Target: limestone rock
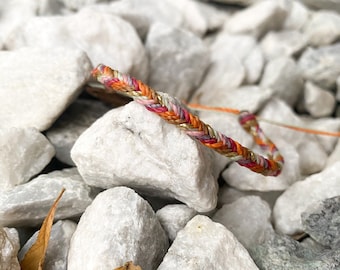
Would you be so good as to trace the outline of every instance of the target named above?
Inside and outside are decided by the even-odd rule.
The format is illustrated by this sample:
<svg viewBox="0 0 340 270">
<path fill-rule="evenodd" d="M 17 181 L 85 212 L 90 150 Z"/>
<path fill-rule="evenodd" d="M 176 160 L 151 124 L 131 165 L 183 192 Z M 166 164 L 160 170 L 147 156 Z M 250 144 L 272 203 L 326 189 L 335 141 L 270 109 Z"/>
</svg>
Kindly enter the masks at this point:
<svg viewBox="0 0 340 270">
<path fill-rule="evenodd" d="M 303 231 L 303 228 L 301 218 L 301 214 L 312 204 L 325 199 L 340 195 L 339 176 L 338 172 L 340 168 L 340 162 L 337 162 L 323 171 L 317 174 L 314 174 L 308 177 L 303 181 L 298 182 L 289 187 L 277 200 L 273 210 L 273 214 L 275 223 L 276 230 L 285 234 L 294 234 Z"/>
<path fill-rule="evenodd" d="M 325 246 L 337 248 L 340 242 L 340 225 L 339 221 L 340 215 L 340 196 L 336 196 L 338 197 L 329 198 L 317 203 L 311 205 L 301 214 L 303 229 L 307 233 L 315 240 L 319 243 Z"/>
<path fill-rule="evenodd" d="M 128 261 L 132 261 L 146 270 L 156 269 L 168 247 L 168 241 L 167 237 L 150 205 L 131 189 L 124 187 L 117 187 L 104 191 L 98 195 L 82 216 L 75 232 L 72 238 L 68 258 L 68 269 L 71 270 L 101 269 L 106 270 L 111 270 L 124 264 Z"/>
<path fill-rule="evenodd" d="M 291 6 L 286 17 L 285 21 L 283 25 L 283 29 L 290 30 L 301 30 L 305 24 L 308 20 L 310 15 L 310 11 L 309 10 L 305 5 L 298 1 L 292 1 Z"/>
<path fill-rule="evenodd" d="M 326 9 L 340 11 L 340 4 L 338 1 L 330 0 L 301 0 L 301 2 L 308 6 L 314 9 Z"/>
<path fill-rule="evenodd" d="M 232 233 L 226 229 L 223 225 L 213 222 L 206 216 L 197 215 L 187 223 L 184 229 L 179 232 L 175 240 L 169 249 L 158 269 L 159 270 L 166 270 L 181 269 L 185 270 L 212 269 L 220 270 L 228 268 L 231 269 L 243 269 L 247 270 L 254 269 L 258 269 L 252 260 L 245 248 L 240 244 Z"/>
<path fill-rule="evenodd" d="M 340 70 L 340 44 L 333 45 L 325 46 L 317 49 L 309 48 L 304 51 L 298 62 L 298 66 L 301 71 L 304 78 L 316 84 L 325 89 L 330 89 L 335 87 L 336 81 L 339 76 Z"/>
<path fill-rule="evenodd" d="M 67 270 L 67 259 L 71 238 L 77 226 L 77 224 L 72 221 L 68 220 L 61 220 L 52 225 L 51 233 L 47 250 L 44 262 L 43 269 L 56 270 Z M 25 244 L 21 249 L 18 255 L 20 261 L 22 260 L 27 252 L 36 240 L 39 232 L 38 230 Z"/>
<path fill-rule="evenodd" d="M 4 228 L 0 228 L 0 254 L 1 270 L 21 270 L 20 265 L 18 261 L 17 254 L 20 247 L 19 238 L 16 229 Z"/>
<path fill-rule="evenodd" d="M 165 231 L 166 231 L 169 238 L 172 242 L 175 239 L 177 234 L 180 230 L 184 228 L 188 221 L 192 219 L 196 214 L 196 211 L 182 204 L 171 204 L 165 206 L 156 212 L 157 217 Z"/>
<path fill-rule="evenodd" d="M 303 30 L 304 31 L 310 45 L 317 47 L 331 44 L 335 41 L 340 37 L 340 16 L 337 12 L 333 11 L 320 11 L 315 13 L 314 13 L 306 24 Z"/>
<path fill-rule="evenodd" d="M 265 35 L 261 42 L 261 46 L 263 53 L 266 58 L 270 60 L 275 58 L 284 56 L 288 57 L 292 57 L 303 50 L 307 44 L 307 40 L 305 36 L 300 32 L 296 30 L 285 31 L 275 32 L 270 32 Z"/>
<path fill-rule="evenodd" d="M 267 0 L 265 1 L 260 1 L 248 7 L 241 11 L 237 12 L 226 22 L 225 29 L 231 33 L 245 33 L 254 35 L 256 37 L 261 37 L 267 32 L 271 30 L 276 30 L 281 28 L 287 15 L 288 11 L 287 3 L 285 2 Z"/>
<path fill-rule="evenodd" d="M 305 84 L 304 93 L 304 105 L 306 109 L 312 116 L 317 117 L 322 117 L 329 116 L 333 113 L 335 108 L 336 102 L 334 95 L 329 91 L 325 90 L 310 82 L 306 82 Z"/>
<path fill-rule="evenodd" d="M 240 198 L 232 203 L 223 205 L 222 208 L 217 211 L 212 218 L 215 222 L 223 224 L 227 229 L 231 231 L 244 247 L 248 249 L 253 246 L 260 244 L 271 238 L 274 234 L 274 230 L 270 222 L 271 212 L 269 205 L 258 196 L 246 196 Z"/>
<path fill-rule="evenodd" d="M 11 128 L 0 128 L 0 173 L 1 177 L 0 182 L 0 190 L 10 189 L 17 185 L 27 182 L 32 177 L 41 171 L 50 161 L 56 152 L 50 143 L 39 131 L 34 128 L 17 128 L 13 127 Z"/>
<path fill-rule="evenodd" d="M 192 94 L 192 90 L 198 86 L 209 63 L 208 54 L 208 50 L 201 40 L 190 32 L 170 27 L 164 24 L 156 23 L 151 26 L 148 34 L 145 46 L 149 56 L 150 62 L 150 68 L 149 85 L 155 89 L 167 93 L 180 99 L 188 100 L 189 96 Z"/>
<path fill-rule="evenodd" d="M 56 150 L 56 158 L 62 162 L 72 166 L 74 164 L 70 156 L 70 151 L 78 137 L 96 120 L 106 112 L 110 109 L 100 102 L 91 100 L 79 99 L 74 102 L 47 132 L 46 135 L 51 142 L 54 146 Z"/>
<path fill-rule="evenodd" d="M 249 252 L 260 269 L 267 270 L 322 270 L 320 269 L 335 270 L 340 267 L 339 260 L 340 258 L 338 250 L 323 249 L 316 252 L 316 251 L 305 247 L 300 243 L 287 236 L 281 235 L 277 235 L 275 238 L 263 244 L 256 247 Z"/>
<path fill-rule="evenodd" d="M 216 206 L 217 196 L 217 185 L 212 168 L 213 162 L 211 152 L 199 145 L 176 127 L 167 123 L 158 116 L 148 111 L 141 105 L 134 101 L 123 107 L 112 110 L 99 119 L 79 137 L 71 151 L 71 156 L 84 180 L 90 185 L 102 188 L 108 188 L 120 185 L 126 185 L 155 196 L 173 197 L 185 203 L 190 207 L 198 211 L 210 211 Z"/>
<path fill-rule="evenodd" d="M 77 48 L 85 51 L 94 66 L 103 63 L 124 73 L 128 73 L 142 80 L 146 80 L 148 75 L 148 59 L 143 45 L 135 30 L 129 23 L 118 17 L 112 14 L 94 9 L 86 8 L 77 13 L 67 16 L 44 16 L 32 18 L 13 32 L 6 45 L 10 49 L 16 49 L 25 46 L 41 47 L 50 49 L 57 47 L 62 47 Z M 120 53 L 123 47 L 125 53 Z M 81 31 L 78 29 L 86 29 L 86 31 Z M 40 28 L 40 32 L 35 30 Z"/>
<path fill-rule="evenodd" d="M 76 169 L 71 169 L 65 169 L 61 171 L 56 171 L 46 174 L 40 175 L 29 182 L 18 186 L 7 191 L 2 191 L 0 195 L 0 226 L 35 226 L 40 224 L 46 216 L 51 206 L 64 186 L 66 190 L 58 206 L 58 210 L 55 216 L 55 220 L 80 216 L 88 205 L 92 202 L 93 190 L 84 183 Z"/>
<path fill-rule="evenodd" d="M 290 105 L 294 105 L 298 100 L 299 96 L 303 89 L 303 81 L 302 76 L 295 62 L 292 58 L 288 57 L 280 57 L 272 60 L 268 62 L 265 68 L 263 76 L 260 85 L 263 87 L 272 88 L 274 96 L 278 97 L 285 101 Z"/>
<path fill-rule="evenodd" d="M 80 88 L 89 77 L 91 69 L 91 64 L 85 53 L 79 50 L 62 48 L 52 48 L 48 49 L 36 48 L 23 48 L 18 50 L 0 52 L 0 68 L 2 71 L 0 77 L 0 126 L 35 127 L 40 131 L 46 130 L 76 97 L 80 92 Z"/>
<path fill-rule="evenodd" d="M 336 145 L 333 150 L 333 151 L 329 157 L 327 161 L 327 166 L 330 166 L 339 161 L 340 161 L 340 139 L 338 139 Z"/>
</svg>

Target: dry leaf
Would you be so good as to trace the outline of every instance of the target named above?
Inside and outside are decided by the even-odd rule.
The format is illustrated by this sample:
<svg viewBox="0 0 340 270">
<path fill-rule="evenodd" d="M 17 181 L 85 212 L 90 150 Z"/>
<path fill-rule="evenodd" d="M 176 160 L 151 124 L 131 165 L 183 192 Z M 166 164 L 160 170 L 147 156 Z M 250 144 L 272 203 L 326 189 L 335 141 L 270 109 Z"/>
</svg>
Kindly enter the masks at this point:
<svg viewBox="0 0 340 270">
<path fill-rule="evenodd" d="M 134 265 L 133 262 L 130 261 L 130 262 L 125 263 L 124 266 L 119 267 L 114 269 L 115 270 L 141 270 L 143 269 L 139 266 Z"/>
<path fill-rule="evenodd" d="M 21 264 L 21 270 L 42 270 L 42 266 L 45 258 L 46 251 L 47 249 L 54 217 L 57 206 L 65 190 L 64 187 L 51 207 L 42 225 L 36 241 L 29 250 L 28 250 L 20 264 Z"/>
</svg>

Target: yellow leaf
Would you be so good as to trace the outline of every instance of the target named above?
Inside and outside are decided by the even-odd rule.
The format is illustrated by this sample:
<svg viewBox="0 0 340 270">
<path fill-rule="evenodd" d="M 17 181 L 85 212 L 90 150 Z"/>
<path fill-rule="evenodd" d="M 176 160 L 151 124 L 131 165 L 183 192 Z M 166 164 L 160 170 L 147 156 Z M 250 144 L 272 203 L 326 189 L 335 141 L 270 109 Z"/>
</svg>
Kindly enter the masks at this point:
<svg viewBox="0 0 340 270">
<path fill-rule="evenodd" d="M 21 266 L 21 270 L 42 270 L 42 266 L 45 258 L 46 251 L 47 249 L 54 217 L 57 206 L 66 188 L 63 188 L 59 195 L 51 207 L 42 225 L 36 241 L 27 252 L 24 257 L 20 264 Z"/>
<path fill-rule="evenodd" d="M 125 263 L 124 266 L 119 267 L 114 269 L 115 270 L 141 270 L 143 269 L 139 266 L 134 265 L 133 262 L 130 261 L 130 262 Z"/>
</svg>

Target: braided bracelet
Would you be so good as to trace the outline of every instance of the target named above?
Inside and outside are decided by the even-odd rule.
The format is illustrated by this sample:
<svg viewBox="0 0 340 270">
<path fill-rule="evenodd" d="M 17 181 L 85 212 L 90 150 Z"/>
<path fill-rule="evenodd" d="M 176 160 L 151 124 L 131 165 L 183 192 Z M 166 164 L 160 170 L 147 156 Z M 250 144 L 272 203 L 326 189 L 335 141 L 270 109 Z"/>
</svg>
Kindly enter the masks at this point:
<svg viewBox="0 0 340 270">
<path fill-rule="evenodd" d="M 255 172 L 260 173 L 266 176 L 275 176 L 279 175 L 283 167 L 284 159 L 273 142 L 265 136 L 258 123 L 255 115 L 246 111 L 240 112 L 239 122 L 246 131 L 252 135 L 255 141 L 267 154 L 268 158 L 255 153 L 234 140 L 215 130 L 210 126 L 201 121 L 198 116 L 191 113 L 176 99 L 164 93 L 159 93 L 152 89 L 141 81 L 112 69 L 107 66 L 100 64 L 92 71 L 92 75 L 110 91 L 113 90 L 131 97 L 139 103 L 145 106 L 148 110 L 157 114 L 168 122 L 177 126 L 186 132 L 186 134 L 195 139 L 204 145 L 227 157 L 245 167 Z"/>
</svg>

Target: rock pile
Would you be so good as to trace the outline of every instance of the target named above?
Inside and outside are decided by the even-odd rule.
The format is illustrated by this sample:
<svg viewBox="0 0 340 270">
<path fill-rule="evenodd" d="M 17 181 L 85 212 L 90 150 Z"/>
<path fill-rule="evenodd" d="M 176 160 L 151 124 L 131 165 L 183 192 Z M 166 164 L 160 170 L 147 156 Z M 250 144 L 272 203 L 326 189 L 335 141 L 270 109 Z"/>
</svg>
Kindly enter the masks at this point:
<svg viewBox="0 0 340 270">
<path fill-rule="evenodd" d="M 0 3 L 0 257 L 1 269 L 20 269 L 19 262 L 37 237 L 37 230 L 62 187 L 67 188 L 57 210 L 44 270 L 113 269 L 131 260 L 144 270 L 165 269 L 339 269 L 340 169 L 340 138 L 294 131 L 265 122 L 260 122 L 262 129 L 277 145 L 286 160 L 282 173 L 277 177 L 267 177 L 251 172 L 204 147 L 135 102 L 119 107 L 113 107 L 93 98 L 85 91 L 93 67 L 100 63 L 136 77 L 156 89 L 188 102 L 252 111 L 262 119 L 333 132 L 340 131 L 340 5 L 337 1 L 287 0 L 218 0 L 212 1 L 180 0 L 54 1 L 17 0 Z M 251 138 L 239 125 L 236 118 L 227 114 L 203 111 L 198 113 L 203 121 L 244 145 L 258 151 Z"/>
</svg>

